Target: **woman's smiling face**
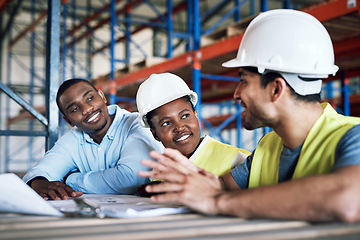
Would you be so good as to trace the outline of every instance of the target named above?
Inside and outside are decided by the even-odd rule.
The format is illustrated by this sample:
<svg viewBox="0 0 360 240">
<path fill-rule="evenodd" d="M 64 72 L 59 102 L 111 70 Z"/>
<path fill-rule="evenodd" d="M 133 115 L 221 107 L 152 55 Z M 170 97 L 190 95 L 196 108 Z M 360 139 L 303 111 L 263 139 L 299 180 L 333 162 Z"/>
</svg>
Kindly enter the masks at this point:
<svg viewBox="0 0 360 240">
<path fill-rule="evenodd" d="M 193 110 L 192 104 L 183 97 L 165 104 L 154 110 L 156 112 L 150 120 L 155 128 L 151 130 L 155 138 L 159 141 L 161 141 L 166 148 L 171 148 L 178 149 L 184 156 L 190 157 L 197 147 L 200 142 L 200 130 L 197 112 Z"/>
</svg>

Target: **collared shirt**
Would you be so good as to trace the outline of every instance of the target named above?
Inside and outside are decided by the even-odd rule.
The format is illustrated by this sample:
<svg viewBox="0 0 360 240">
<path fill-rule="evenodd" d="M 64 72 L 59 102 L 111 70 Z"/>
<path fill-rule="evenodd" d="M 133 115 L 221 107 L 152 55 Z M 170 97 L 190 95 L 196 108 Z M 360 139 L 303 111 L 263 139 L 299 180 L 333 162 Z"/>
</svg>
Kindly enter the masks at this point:
<svg viewBox="0 0 360 240">
<path fill-rule="evenodd" d="M 149 153 L 151 150 L 162 151 L 163 147 L 159 142 L 154 139 L 149 129 L 142 127 L 138 122 L 138 113 L 131 113 L 114 105 L 108 107 L 110 116 L 115 114 L 114 120 L 100 144 L 96 143 L 88 134 L 76 128 L 62 136 L 56 143 L 53 148 L 46 153 L 43 159 L 24 176 L 23 180 L 27 182 L 36 177 L 44 177 L 50 181 L 62 181 L 67 174 L 72 171 L 79 171 L 69 175 L 65 183 L 75 190 L 83 191 L 84 193 L 109 194 L 134 194 L 139 186 L 150 180 L 137 176 L 138 170 L 150 170 L 139 162 L 145 158 L 149 159 Z"/>
</svg>

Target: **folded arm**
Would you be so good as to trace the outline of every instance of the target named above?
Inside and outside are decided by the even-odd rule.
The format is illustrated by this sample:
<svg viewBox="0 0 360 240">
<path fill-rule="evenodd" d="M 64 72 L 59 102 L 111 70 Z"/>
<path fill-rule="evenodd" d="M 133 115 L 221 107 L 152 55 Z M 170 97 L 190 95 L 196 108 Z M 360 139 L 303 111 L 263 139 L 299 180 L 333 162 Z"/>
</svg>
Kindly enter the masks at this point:
<svg viewBox="0 0 360 240">
<path fill-rule="evenodd" d="M 148 154 L 153 148 L 146 139 L 139 137 L 129 137 L 122 147 L 121 155 L 114 167 L 98 171 L 78 172 L 72 174 L 66 179 L 66 184 L 75 189 L 83 191 L 85 193 L 108 194 L 134 194 L 139 186 L 147 182 L 147 180 L 136 175 L 139 170 L 149 170 L 149 168 L 140 164 L 141 159 L 148 158 Z"/>
</svg>

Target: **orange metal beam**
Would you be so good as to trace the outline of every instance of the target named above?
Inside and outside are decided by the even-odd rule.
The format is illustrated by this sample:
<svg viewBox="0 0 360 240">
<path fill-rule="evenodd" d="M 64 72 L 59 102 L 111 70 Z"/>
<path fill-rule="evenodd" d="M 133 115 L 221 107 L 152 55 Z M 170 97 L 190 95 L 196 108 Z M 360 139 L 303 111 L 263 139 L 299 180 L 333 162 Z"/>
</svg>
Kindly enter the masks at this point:
<svg viewBox="0 0 360 240">
<path fill-rule="evenodd" d="M 188 52 L 180 56 L 169 59 L 164 62 L 150 67 L 144 68 L 139 70 L 114 79 L 115 84 L 117 88 L 145 79 L 153 73 L 158 73 L 167 71 L 171 71 L 185 67 L 191 65 L 194 57 L 198 52 L 201 53 L 201 59 L 202 61 L 214 58 L 230 52 L 237 51 L 240 42 L 242 38 L 243 34 L 237 36 L 231 37 L 199 50 L 194 52 Z M 106 92 L 110 89 L 110 83 L 105 83 L 104 85 L 100 85 L 96 86 Z"/>
<path fill-rule="evenodd" d="M 353 70 L 349 70 L 345 71 L 345 76 L 348 78 L 353 77 L 360 76 L 360 69 L 351 69 Z M 340 79 L 341 77 L 339 72 L 334 76 L 330 76 L 326 79 L 323 80 L 323 82 L 327 82 Z"/>
<path fill-rule="evenodd" d="M 360 48 L 360 37 L 359 36 L 352 38 L 333 43 L 334 48 L 335 56 L 344 52 L 351 51 L 351 50 Z M 336 60 L 336 57 L 335 58 Z"/>
<path fill-rule="evenodd" d="M 11 1 L 4 0 L 0 0 L 0 13 L 4 10 L 9 3 Z"/>
<path fill-rule="evenodd" d="M 33 31 L 35 27 L 43 18 L 47 16 L 47 10 L 44 10 L 44 11 L 40 13 L 40 15 L 36 18 L 34 22 L 33 22 L 21 32 L 10 42 L 9 47 L 10 48 L 12 48 L 14 44 L 18 41 L 23 37 L 24 37 L 27 32 L 32 31 Z"/>
<path fill-rule="evenodd" d="M 136 72 L 130 73 L 124 76 L 119 77 L 114 80 L 117 88 L 142 80 L 151 75 L 149 74 L 166 71 L 172 71 L 190 65 L 195 54 L 199 52 L 201 55 L 201 61 L 208 60 L 222 55 L 228 53 L 235 52 L 237 51 L 243 36 L 243 34 L 237 36 L 231 37 L 206 47 L 202 48 L 196 52 L 189 52 L 157 65 L 150 67 L 144 68 Z M 314 16 L 322 22 L 336 18 L 354 12 L 359 12 L 359 4 L 357 0 L 353 6 L 348 6 L 348 0 L 336 0 L 314 5 L 303 10 Z M 345 54 L 350 50 L 360 47 L 360 42 L 357 37 L 352 39 L 348 39 L 334 44 L 334 48 L 336 55 Z M 109 83 L 104 83 L 100 88 L 102 87 L 105 92 L 109 88 Z"/>
<path fill-rule="evenodd" d="M 91 21 L 96 19 L 97 18 L 102 14 L 103 14 L 105 10 L 109 9 L 111 4 L 109 3 L 103 7 L 98 11 L 82 20 L 83 21 L 79 24 L 73 27 L 67 34 L 68 35 L 72 36 L 75 32 L 83 26 L 87 24 Z M 116 0 L 116 4 L 122 1 L 124 0 Z"/>
<path fill-rule="evenodd" d="M 186 3 L 182 3 L 180 4 L 174 8 L 173 9 L 173 14 L 175 14 L 183 10 L 186 10 L 187 6 L 187 4 Z M 138 27 L 130 34 L 136 34 L 136 33 L 150 27 L 147 25 L 142 25 Z M 127 41 L 127 37 L 126 36 L 122 36 L 115 40 L 116 43 L 124 41 Z M 109 48 L 110 44 L 110 43 L 100 48 L 95 50 L 95 52 L 102 51 L 107 48 Z M 161 18 L 159 17 L 157 18 L 151 19 L 150 22 L 157 22 L 161 20 Z M 165 13 L 164 16 L 167 17 L 167 13 Z"/>
<path fill-rule="evenodd" d="M 107 17 L 100 21 L 95 26 L 91 28 L 93 31 L 99 28 L 105 24 L 110 22 L 111 17 Z M 85 31 L 84 33 L 77 37 L 76 38 L 75 40 L 76 42 L 79 41 L 85 37 L 89 36 L 88 31 Z M 141 3 L 143 1 L 141 0 L 135 0 L 129 4 L 133 7 Z M 126 7 L 123 8 L 116 11 L 116 16 L 126 11 Z M 71 41 L 66 45 L 70 46 L 72 42 Z"/>
<path fill-rule="evenodd" d="M 323 3 L 313 5 L 307 8 L 302 9 L 302 11 L 306 12 L 312 15 L 317 18 L 321 22 L 330 20 L 341 16 L 355 12 L 359 11 L 359 5 L 358 0 L 354 1 L 354 5 L 349 5 L 349 1 L 347 0 L 337 0 L 333 1 L 327 1 Z"/>
<path fill-rule="evenodd" d="M 115 79 L 114 80 L 117 89 L 118 88 L 119 88 L 126 85 L 137 82 L 144 79 L 148 77 L 153 73 L 159 73 L 163 72 L 170 71 L 184 67 L 191 64 L 192 58 L 192 51 L 177 57 L 175 57 L 164 62 L 150 67 L 144 68 L 141 69 L 135 72 L 130 73 Z M 96 85 L 96 87 L 101 89 L 105 92 L 109 92 L 111 82 L 109 81 L 104 84 Z"/>
<path fill-rule="evenodd" d="M 243 37 L 243 34 L 239 35 L 237 35 L 218 42 L 216 43 L 200 49 L 199 52 L 201 52 L 201 60 L 206 60 L 210 59 L 232 52 L 237 52 L 238 49 L 241 41 Z M 236 55 L 235 53 L 234 58 Z"/>
</svg>

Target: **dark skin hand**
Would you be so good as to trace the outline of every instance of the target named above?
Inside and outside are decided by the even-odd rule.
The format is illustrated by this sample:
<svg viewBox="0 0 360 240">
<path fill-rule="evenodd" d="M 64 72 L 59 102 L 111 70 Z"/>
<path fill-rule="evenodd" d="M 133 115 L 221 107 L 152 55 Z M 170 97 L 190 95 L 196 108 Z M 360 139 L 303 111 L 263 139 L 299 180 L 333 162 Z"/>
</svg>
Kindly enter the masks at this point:
<svg viewBox="0 0 360 240">
<path fill-rule="evenodd" d="M 146 191 L 146 187 L 150 185 L 156 185 L 161 183 L 164 181 L 152 181 L 152 182 L 141 185 L 138 189 L 138 192 L 140 196 L 145 197 L 150 197 L 155 195 L 159 193 L 151 193 Z"/>
<path fill-rule="evenodd" d="M 30 187 L 36 191 L 43 199 L 47 200 L 51 199 L 56 200 L 68 200 L 70 196 L 71 197 L 78 197 L 82 195 L 84 193 L 81 191 L 75 191 L 69 186 L 60 181 L 53 181 L 51 182 L 44 178 L 39 178 L 41 179 L 36 179 L 32 181 Z"/>
</svg>

